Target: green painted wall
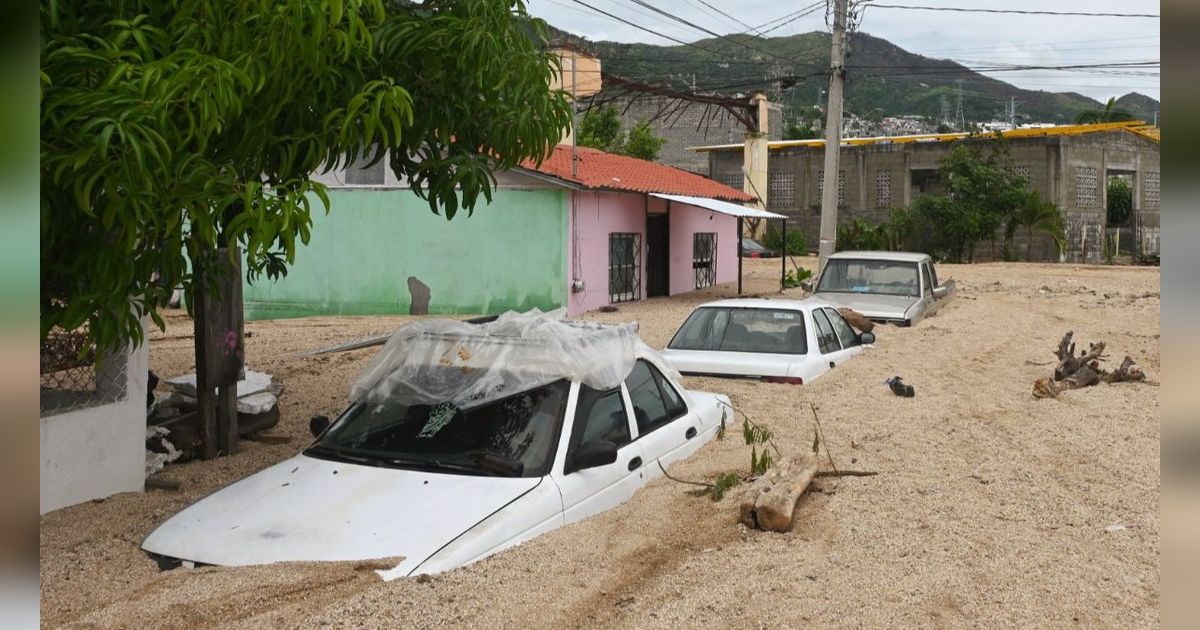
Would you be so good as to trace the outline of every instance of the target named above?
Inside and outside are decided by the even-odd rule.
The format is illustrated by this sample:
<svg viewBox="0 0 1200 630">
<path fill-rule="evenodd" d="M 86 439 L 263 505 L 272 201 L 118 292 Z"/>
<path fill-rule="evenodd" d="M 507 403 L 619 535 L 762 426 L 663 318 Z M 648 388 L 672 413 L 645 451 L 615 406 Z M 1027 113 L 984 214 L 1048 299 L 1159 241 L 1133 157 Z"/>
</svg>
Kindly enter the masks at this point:
<svg viewBox="0 0 1200 630">
<path fill-rule="evenodd" d="M 273 283 L 265 279 L 244 286 L 245 315 L 249 320 L 324 315 L 408 314 L 411 301 L 407 279 L 413 275 L 430 288 L 430 314 L 497 313 L 507 310 L 552 309 L 565 305 L 567 288 L 565 279 L 567 231 L 566 191 L 559 189 L 522 190 L 504 189 L 495 191 L 492 205 L 478 207 L 470 218 L 462 211 L 452 222 L 431 212 L 427 203 L 407 190 L 339 190 L 330 190 L 330 210 L 327 216 L 315 199 L 311 242 L 297 251 L 296 260 L 285 278 Z"/>
</svg>

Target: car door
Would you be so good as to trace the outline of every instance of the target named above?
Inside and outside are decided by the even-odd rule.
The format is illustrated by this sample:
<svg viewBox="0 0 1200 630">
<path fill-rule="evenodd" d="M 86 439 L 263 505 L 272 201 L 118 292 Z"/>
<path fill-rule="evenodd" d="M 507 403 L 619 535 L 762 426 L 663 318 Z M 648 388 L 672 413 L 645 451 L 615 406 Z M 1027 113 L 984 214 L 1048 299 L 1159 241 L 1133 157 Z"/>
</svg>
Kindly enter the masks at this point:
<svg viewBox="0 0 1200 630">
<path fill-rule="evenodd" d="M 841 344 L 841 351 L 836 354 L 835 362 L 840 362 L 862 351 L 862 345 L 859 336 L 838 311 L 832 308 L 824 308 L 823 310 L 828 318 Z"/>
<path fill-rule="evenodd" d="M 651 476 L 662 473 L 656 462 L 661 462 L 663 467 L 690 454 L 689 441 L 695 439 L 701 430 L 698 416 L 690 413 L 683 395 L 648 361 L 639 359 L 626 379 L 625 384 L 633 411 L 637 433 L 636 440 L 640 445 Z"/>
<path fill-rule="evenodd" d="M 622 386 L 604 391 L 598 391 L 575 382 L 574 404 L 568 408 L 559 455 L 550 476 L 558 486 L 562 496 L 565 524 L 580 520 L 612 508 L 628 500 L 646 480 L 642 444 L 633 441 L 633 427 Z M 607 439 L 618 446 L 616 462 L 582 470 L 575 470 L 573 466 L 573 454 L 581 444 L 594 439 Z"/>
<path fill-rule="evenodd" d="M 848 353 L 843 349 L 842 344 L 831 322 L 826 308 L 815 308 L 810 312 L 814 323 L 814 330 L 816 337 L 818 350 L 821 355 L 821 364 L 830 370 L 853 353 Z"/>
</svg>

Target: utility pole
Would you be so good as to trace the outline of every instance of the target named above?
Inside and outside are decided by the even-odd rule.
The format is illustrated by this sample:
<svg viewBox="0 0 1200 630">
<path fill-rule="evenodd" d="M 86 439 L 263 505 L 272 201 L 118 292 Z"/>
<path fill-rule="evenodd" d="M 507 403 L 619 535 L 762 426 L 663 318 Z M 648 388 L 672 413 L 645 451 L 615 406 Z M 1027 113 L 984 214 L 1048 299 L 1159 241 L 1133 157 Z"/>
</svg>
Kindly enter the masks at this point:
<svg viewBox="0 0 1200 630">
<path fill-rule="evenodd" d="M 1015 115 L 1017 103 L 1014 96 L 1010 96 L 1009 115 L 1010 129 L 1015 129 L 1017 128 L 1015 119 Z"/>
<path fill-rule="evenodd" d="M 845 34 L 847 22 L 847 0 L 834 0 L 834 17 L 832 29 L 831 67 L 830 84 L 826 114 L 826 131 L 819 246 L 819 274 L 823 269 L 826 259 L 835 252 L 837 224 L 839 165 L 842 124 L 845 47 Z"/>
<path fill-rule="evenodd" d="M 966 131 L 965 126 L 965 118 L 963 109 L 962 94 L 962 88 L 963 82 L 961 79 L 956 81 L 957 85 L 956 125 L 956 130 L 960 132 Z"/>
</svg>

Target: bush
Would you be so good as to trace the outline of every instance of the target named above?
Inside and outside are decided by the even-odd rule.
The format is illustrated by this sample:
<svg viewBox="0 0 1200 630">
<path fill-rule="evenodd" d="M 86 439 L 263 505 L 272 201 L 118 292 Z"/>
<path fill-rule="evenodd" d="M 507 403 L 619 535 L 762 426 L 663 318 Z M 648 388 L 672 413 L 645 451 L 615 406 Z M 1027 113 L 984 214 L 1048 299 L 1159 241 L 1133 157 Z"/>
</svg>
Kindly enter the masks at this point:
<svg viewBox="0 0 1200 630">
<path fill-rule="evenodd" d="M 791 255 L 803 255 L 807 254 L 808 250 L 806 239 L 802 231 L 796 230 L 787 230 L 787 241 L 786 254 Z M 763 245 L 769 248 L 777 251 L 784 252 L 783 238 L 781 228 L 772 224 L 768 224 L 764 233 L 763 240 Z"/>
</svg>

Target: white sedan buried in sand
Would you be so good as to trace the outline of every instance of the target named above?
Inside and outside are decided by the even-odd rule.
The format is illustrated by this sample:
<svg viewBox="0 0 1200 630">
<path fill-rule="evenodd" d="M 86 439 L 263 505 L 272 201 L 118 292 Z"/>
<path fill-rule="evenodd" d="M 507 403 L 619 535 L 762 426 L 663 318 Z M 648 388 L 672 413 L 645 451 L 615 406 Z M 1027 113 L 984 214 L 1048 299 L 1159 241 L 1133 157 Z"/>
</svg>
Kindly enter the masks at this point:
<svg viewBox="0 0 1200 630">
<path fill-rule="evenodd" d="M 668 464 L 692 454 L 715 435 L 730 403 L 726 396 L 684 390 L 675 371 L 638 338 L 635 327 L 567 322 L 538 313 L 502 315 L 495 323 L 479 325 L 428 319 L 399 329 L 354 385 L 351 406 L 329 426 L 314 426 L 318 439 L 300 454 L 212 494 L 165 521 L 141 545 L 166 569 L 180 564 L 249 565 L 288 561 L 339 561 L 394 558 L 397 566 L 379 572 L 385 579 L 438 572 L 462 566 L 556 528 L 618 506 Z"/>
<path fill-rule="evenodd" d="M 757 377 L 764 381 L 797 384 L 809 382 L 861 351 L 864 344 L 874 343 L 876 337 L 870 332 L 856 333 L 833 306 L 823 301 L 810 298 L 801 300 L 747 299 L 727 299 L 704 304 L 695 309 L 662 353 L 669 363 L 684 374 L 741 377 Z"/>
</svg>

